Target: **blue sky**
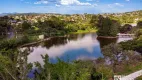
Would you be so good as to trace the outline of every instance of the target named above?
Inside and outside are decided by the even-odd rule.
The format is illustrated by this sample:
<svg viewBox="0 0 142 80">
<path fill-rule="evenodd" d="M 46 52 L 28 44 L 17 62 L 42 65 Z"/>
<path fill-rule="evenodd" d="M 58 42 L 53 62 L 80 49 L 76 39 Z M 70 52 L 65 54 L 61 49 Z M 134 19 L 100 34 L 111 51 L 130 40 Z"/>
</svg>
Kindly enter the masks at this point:
<svg viewBox="0 0 142 80">
<path fill-rule="evenodd" d="M 68 14 L 85 13 L 107 13 L 124 12 L 139 10 L 142 10 L 142 0 L 1 0 L 0 3 L 0 13 L 10 13 L 14 12 L 23 13 L 35 12 L 36 13 L 55 13 Z"/>
</svg>

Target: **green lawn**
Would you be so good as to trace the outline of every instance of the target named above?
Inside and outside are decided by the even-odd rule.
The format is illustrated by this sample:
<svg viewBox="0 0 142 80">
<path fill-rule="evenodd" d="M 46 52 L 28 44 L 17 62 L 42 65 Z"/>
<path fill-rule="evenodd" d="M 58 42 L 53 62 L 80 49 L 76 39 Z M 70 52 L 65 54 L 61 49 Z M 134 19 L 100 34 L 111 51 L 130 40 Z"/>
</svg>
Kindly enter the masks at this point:
<svg viewBox="0 0 142 80">
<path fill-rule="evenodd" d="M 76 32 L 71 32 L 68 34 L 75 34 L 84 33 L 88 33 L 93 32 L 91 33 L 96 32 L 97 32 L 97 29 L 92 29 L 90 30 L 79 30 Z"/>
</svg>

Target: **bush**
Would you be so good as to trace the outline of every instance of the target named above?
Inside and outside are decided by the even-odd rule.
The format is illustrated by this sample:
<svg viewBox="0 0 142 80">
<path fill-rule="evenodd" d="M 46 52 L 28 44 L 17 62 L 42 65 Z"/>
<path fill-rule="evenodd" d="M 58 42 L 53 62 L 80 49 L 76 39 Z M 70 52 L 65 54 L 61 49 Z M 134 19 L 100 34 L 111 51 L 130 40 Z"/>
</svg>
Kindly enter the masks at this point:
<svg viewBox="0 0 142 80">
<path fill-rule="evenodd" d="M 32 42 L 32 38 L 31 40 L 30 37 L 26 36 L 22 36 L 24 37 L 9 39 L 11 40 L 4 40 L 0 41 L 0 50 L 4 49 L 8 50 L 9 49 L 16 49 L 17 47 L 26 43 Z"/>
<path fill-rule="evenodd" d="M 57 60 L 59 61 L 55 64 L 50 63 L 49 60 L 48 55 L 44 55 L 46 56 L 42 56 L 44 63 L 43 68 L 39 62 L 37 62 L 35 63 L 37 68 L 39 68 L 37 69 L 41 71 L 40 72 L 36 70 L 35 75 L 37 80 L 45 79 L 60 80 L 101 80 L 101 78 L 102 78 L 100 73 L 96 72 L 96 70 L 93 64 L 93 62 L 89 61 L 76 61 L 72 63 L 65 62 L 60 60 L 60 59 Z"/>
<path fill-rule="evenodd" d="M 123 49 L 126 50 L 132 50 L 137 51 L 141 53 L 142 53 L 142 40 L 129 40 L 131 41 L 123 42 L 120 43 Z"/>
<path fill-rule="evenodd" d="M 128 24 L 123 25 L 125 26 L 120 27 L 120 32 L 122 33 L 126 33 L 132 29 L 132 26 Z"/>
<path fill-rule="evenodd" d="M 142 28 L 142 21 L 139 21 L 137 24 L 138 29 L 139 28 Z"/>
<path fill-rule="evenodd" d="M 137 38 L 141 36 L 142 34 L 142 29 L 140 29 L 136 31 L 136 36 Z"/>
</svg>

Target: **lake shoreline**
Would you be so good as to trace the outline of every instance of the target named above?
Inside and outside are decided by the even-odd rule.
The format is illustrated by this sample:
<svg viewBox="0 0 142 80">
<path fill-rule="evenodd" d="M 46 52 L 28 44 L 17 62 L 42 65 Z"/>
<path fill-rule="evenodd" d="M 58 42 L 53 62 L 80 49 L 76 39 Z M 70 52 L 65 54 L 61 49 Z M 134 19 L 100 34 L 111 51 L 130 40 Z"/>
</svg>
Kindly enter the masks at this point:
<svg viewBox="0 0 142 80">
<path fill-rule="evenodd" d="M 69 35 L 73 34 L 77 34 L 90 33 L 96 33 L 97 30 L 93 30 L 91 31 L 78 32 L 72 32 L 65 35 L 59 36 L 52 36 L 44 39 L 38 40 L 36 41 L 35 39 L 35 41 L 31 43 L 27 43 L 20 46 L 21 47 L 19 48 L 24 47 L 36 44 L 42 42 L 49 40 L 52 38 L 57 37 L 67 37 Z"/>
<path fill-rule="evenodd" d="M 68 34 L 76 34 L 89 33 L 96 33 L 97 31 L 97 29 L 94 29 L 90 30 L 79 30 L 76 32 L 71 32 Z"/>
<path fill-rule="evenodd" d="M 24 47 L 32 45 L 46 41 L 51 39 L 55 37 L 67 37 L 69 35 L 64 35 L 66 36 L 56 36 L 50 37 L 43 39 L 39 40 L 29 43 L 24 44 L 20 46 L 21 47 L 19 48 Z"/>
</svg>

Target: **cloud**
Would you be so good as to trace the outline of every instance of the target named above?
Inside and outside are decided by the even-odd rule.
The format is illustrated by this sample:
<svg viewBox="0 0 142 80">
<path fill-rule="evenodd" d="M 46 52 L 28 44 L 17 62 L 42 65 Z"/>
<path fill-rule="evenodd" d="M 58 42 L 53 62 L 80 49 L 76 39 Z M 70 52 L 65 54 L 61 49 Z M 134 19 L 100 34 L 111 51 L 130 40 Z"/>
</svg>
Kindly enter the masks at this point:
<svg viewBox="0 0 142 80">
<path fill-rule="evenodd" d="M 90 6 L 91 4 L 92 3 L 85 2 L 81 2 L 78 0 L 61 0 L 60 3 L 62 5 L 75 5 L 86 6 Z"/>
<path fill-rule="evenodd" d="M 119 3 L 113 3 L 117 6 L 123 7 L 125 5 L 123 5 Z"/>
<path fill-rule="evenodd" d="M 60 7 L 62 5 L 55 4 L 56 7 Z"/>
<path fill-rule="evenodd" d="M 113 8 L 118 6 L 119 7 L 123 7 L 125 6 L 119 3 L 114 3 L 112 4 L 108 4 L 109 9 L 110 8 Z"/>
<path fill-rule="evenodd" d="M 47 4 L 49 2 L 45 0 L 41 0 L 41 1 L 34 2 L 34 4 Z"/>
<path fill-rule="evenodd" d="M 129 1 L 131 0 L 127 0 L 125 1 Z"/>
<path fill-rule="evenodd" d="M 27 4 L 32 4 L 29 2 L 24 2 Z"/>
<path fill-rule="evenodd" d="M 88 1 L 94 1 L 92 0 L 85 0 Z"/>
<path fill-rule="evenodd" d="M 35 4 L 41 4 L 54 3 L 67 6 L 70 5 L 84 6 L 91 6 L 91 3 L 87 2 L 82 2 L 78 0 L 40 0 L 34 3 Z M 55 6 L 56 6 L 56 5 L 55 4 Z"/>
<path fill-rule="evenodd" d="M 122 12 L 135 10 L 131 8 L 129 10 L 128 8 L 128 4 L 125 4 L 128 2 L 121 2 L 123 3 L 118 2 L 110 3 L 111 4 L 106 3 L 102 3 L 101 0 L 92 0 L 92 3 L 91 0 L 34 0 L 37 1 L 33 4 L 42 4 L 37 6 L 35 5 L 32 7 L 36 7 L 36 8 L 28 10 L 28 12 L 32 12 L 47 13 L 54 13 L 69 14 L 75 14 L 90 13 L 107 13 Z M 26 1 L 28 0 L 24 0 L 24 4 L 25 2 Z M 99 3 L 96 1 L 100 1 Z M 25 11 L 26 11 L 26 10 L 24 7 Z M 122 0 L 125 1 L 127 0 Z M 86 2 L 89 1 L 91 2 Z M 23 11 L 24 13 L 24 10 L 22 10 Z M 30 3 L 32 3 L 31 1 Z M 45 5 L 42 5 L 43 4 Z"/>
</svg>

